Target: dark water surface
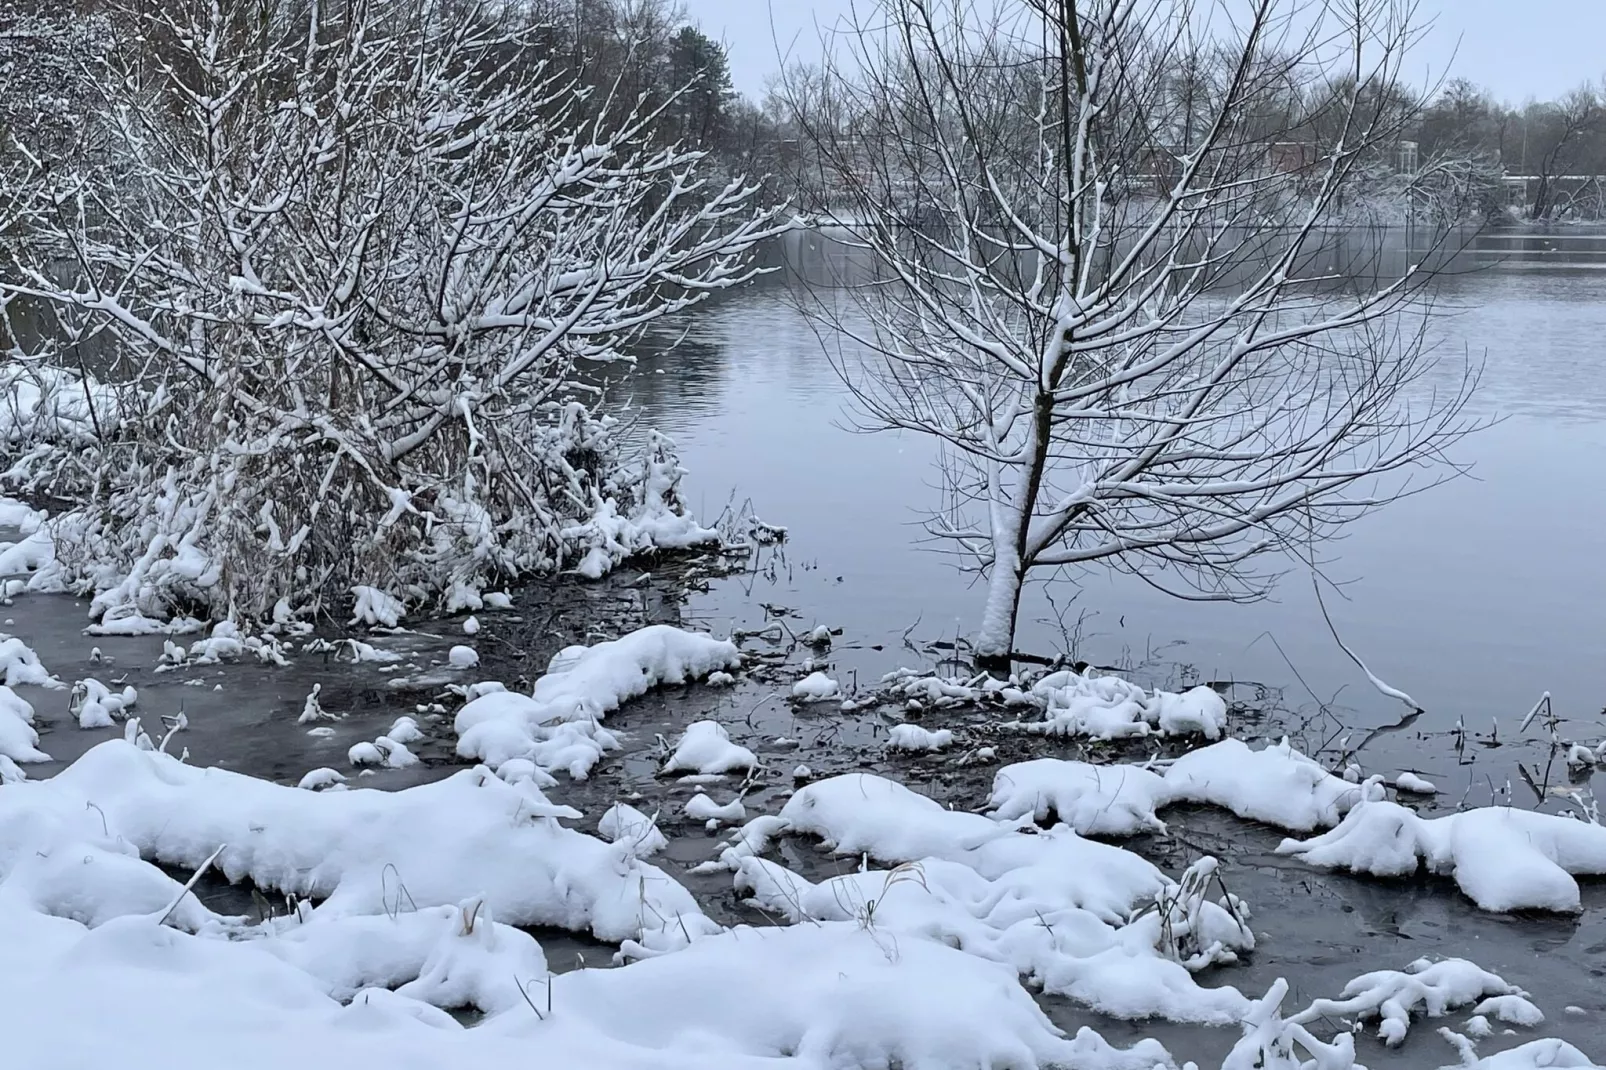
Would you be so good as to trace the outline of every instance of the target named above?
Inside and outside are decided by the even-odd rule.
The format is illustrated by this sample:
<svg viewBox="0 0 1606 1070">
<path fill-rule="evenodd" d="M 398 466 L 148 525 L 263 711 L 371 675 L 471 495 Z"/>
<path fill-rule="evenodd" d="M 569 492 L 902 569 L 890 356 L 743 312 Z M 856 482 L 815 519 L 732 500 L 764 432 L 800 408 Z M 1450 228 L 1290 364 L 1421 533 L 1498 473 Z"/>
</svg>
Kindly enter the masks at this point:
<svg viewBox="0 0 1606 1070">
<path fill-rule="evenodd" d="M 1429 711 L 1420 728 L 1447 730 L 1458 720 L 1485 733 L 1497 717 L 1508 731 L 1548 689 L 1571 734 L 1594 741 L 1606 732 L 1599 715 L 1606 696 L 1606 563 L 1601 554 L 1606 511 L 1606 272 L 1471 273 L 1446 280 L 1430 331 L 1451 376 L 1467 356 L 1487 362 L 1471 415 L 1503 421 L 1465 441 L 1452 455 L 1473 474 L 1364 518 L 1328 551 L 1327 575 L 1344 583 L 1345 596 L 1326 596 L 1339 631 L 1379 676 L 1408 691 Z M 733 499 L 749 499 L 761 517 L 789 527 L 792 538 L 775 582 L 760 576 L 754 593 L 846 630 L 850 641 L 885 644 L 919 622 L 910 638 L 951 640 L 976 628 L 984 591 L 923 543 L 922 517 L 939 502 L 932 444 L 908 433 L 865 435 L 849 431 L 851 400 L 778 277 L 698 313 L 678 347 L 643 361 L 634 394 L 644 422 L 669 432 L 681 447 L 690 504 L 711 514 Z M 1052 653 L 1065 646 L 1056 607 L 1070 626 L 1084 613 L 1079 656 L 1106 666 L 1158 661 L 1192 665 L 1204 676 L 1286 685 L 1290 698 L 1311 702 L 1288 662 L 1322 699 L 1351 709 L 1356 726 L 1393 721 L 1400 707 L 1376 693 L 1338 650 L 1320 617 L 1306 572 L 1293 563 L 1273 601 L 1244 606 L 1180 602 L 1131 577 L 1096 571 L 1032 591 L 1023 614 L 1019 648 Z M 752 615 L 746 590 L 725 585 L 690 608 L 715 626 Z M 866 672 L 910 660 L 890 650 L 856 659 Z M 806 263 L 829 252 L 796 250 Z"/>
</svg>

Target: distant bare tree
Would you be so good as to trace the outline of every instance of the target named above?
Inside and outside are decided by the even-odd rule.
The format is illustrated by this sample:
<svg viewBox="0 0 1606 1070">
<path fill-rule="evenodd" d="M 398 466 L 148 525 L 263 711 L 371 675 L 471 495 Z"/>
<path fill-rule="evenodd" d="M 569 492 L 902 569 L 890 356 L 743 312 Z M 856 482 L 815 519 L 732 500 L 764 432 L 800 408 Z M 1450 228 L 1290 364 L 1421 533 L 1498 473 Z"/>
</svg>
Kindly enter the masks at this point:
<svg viewBox="0 0 1606 1070">
<path fill-rule="evenodd" d="M 930 530 L 988 576 L 987 601 L 974 649 L 988 666 L 1009 662 L 1023 583 L 1031 574 L 1102 563 L 1189 598 L 1246 600 L 1264 596 L 1277 576 L 1277 550 L 1308 549 L 1402 492 L 1401 474 L 1422 466 L 1434 483 L 1443 449 L 1469 430 L 1461 414 L 1476 375 L 1437 368 L 1407 316 L 1428 276 L 1416 267 L 1381 275 L 1371 246 L 1347 258 L 1335 234 L 1370 172 L 1394 159 L 1414 116 L 1395 76 L 1413 34 L 1404 0 L 1363 0 L 1343 5 L 1255 0 L 1232 22 L 1186 0 L 1029 0 L 988 9 L 959 0 L 881 0 L 831 50 L 826 77 L 799 87 L 790 119 L 807 133 L 825 177 L 816 207 L 879 266 L 876 282 L 852 290 L 857 315 L 821 300 L 810 311 L 869 355 L 835 358 L 870 427 L 915 430 L 942 443 L 948 504 Z M 820 97 L 836 102 L 841 118 L 818 122 Z"/>
<path fill-rule="evenodd" d="M 1548 219 L 1558 209 L 1557 178 L 1587 170 L 1606 162 L 1598 156 L 1596 138 L 1606 132 L 1606 111 L 1594 86 L 1585 85 L 1570 92 L 1559 101 L 1535 105 L 1526 116 L 1530 146 L 1525 153 L 1538 183 L 1529 210 L 1534 219 Z"/>
</svg>

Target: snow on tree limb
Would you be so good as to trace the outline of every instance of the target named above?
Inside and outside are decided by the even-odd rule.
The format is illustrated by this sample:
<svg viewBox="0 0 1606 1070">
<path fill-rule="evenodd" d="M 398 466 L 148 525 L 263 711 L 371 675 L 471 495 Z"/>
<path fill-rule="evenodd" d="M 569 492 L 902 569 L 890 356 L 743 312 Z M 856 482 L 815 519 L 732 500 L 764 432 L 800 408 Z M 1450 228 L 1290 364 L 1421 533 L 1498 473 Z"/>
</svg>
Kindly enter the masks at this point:
<svg viewBox="0 0 1606 1070">
<path fill-rule="evenodd" d="M 667 103 L 597 102 L 545 62 L 539 29 L 498 8 L 354 0 L 283 11 L 264 27 L 248 7 L 186 0 L 128 13 L 103 78 L 104 169 L 38 168 L 23 189 L 22 220 L 37 239 L 13 250 L 0 297 L 48 304 L 64 328 L 58 346 L 97 335 L 127 398 L 121 434 L 100 443 L 96 472 L 65 481 L 95 493 L 102 508 L 78 516 L 58 582 L 98 590 L 97 613 L 183 598 L 264 615 L 282 594 L 303 600 L 369 583 L 414 598 L 490 577 L 586 564 L 591 573 L 663 536 L 674 546 L 696 540 L 680 509 L 672 444 L 654 437 L 640 462 L 625 458 L 613 421 L 591 417 L 597 362 L 620 362 L 649 325 L 755 276 L 749 250 L 778 229 L 774 212 L 756 207 L 752 184 L 705 178 L 703 154 L 652 137 Z M 24 478 L 58 478 L 69 460 L 31 458 Z"/>
<path fill-rule="evenodd" d="M 1324 538 L 1407 490 L 1406 477 L 1422 468 L 1430 484 L 1452 475 L 1442 451 L 1474 426 L 1462 413 L 1478 373 L 1446 368 L 1422 343 L 1420 320 L 1430 272 L 1411 262 L 1394 272 L 1369 260 L 1378 250 L 1351 229 L 1357 200 L 1406 194 L 1373 180 L 1411 116 L 1411 101 L 1397 90 L 1400 59 L 1414 32 L 1401 2 L 1368 0 L 1354 9 L 1312 8 L 1313 28 L 1295 30 L 1290 0 L 1257 0 L 1243 22 L 1195 35 L 1190 4 L 1139 0 L 1000 7 L 991 19 L 962 0 L 882 0 L 859 23 L 886 29 L 849 38 L 819 78 L 782 87 L 809 154 L 801 192 L 835 235 L 873 261 L 875 285 L 853 286 L 845 303 L 819 299 L 809 311 L 865 354 L 833 356 L 869 427 L 915 430 L 942 440 L 949 504 L 931 530 L 991 574 L 978 651 L 991 659 L 1009 654 L 1021 585 L 1031 570 L 1103 563 L 1190 598 L 1245 600 L 1263 597 L 1277 577 L 1276 552 Z"/>
</svg>

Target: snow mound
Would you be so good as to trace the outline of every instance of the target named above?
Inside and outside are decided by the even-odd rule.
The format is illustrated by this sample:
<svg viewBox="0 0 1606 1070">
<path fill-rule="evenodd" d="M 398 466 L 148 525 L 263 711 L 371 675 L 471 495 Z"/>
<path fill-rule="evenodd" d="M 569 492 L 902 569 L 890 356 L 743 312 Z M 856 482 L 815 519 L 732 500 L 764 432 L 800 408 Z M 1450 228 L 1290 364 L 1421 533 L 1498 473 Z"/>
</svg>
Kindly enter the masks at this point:
<svg viewBox="0 0 1606 1070">
<path fill-rule="evenodd" d="M 945 729 L 931 731 L 917 725 L 905 723 L 894 726 L 889 735 L 889 748 L 896 750 L 931 752 L 940 751 L 952 745 L 954 739 L 952 731 Z"/>
<path fill-rule="evenodd" d="M 1428 819 L 1397 803 L 1370 799 L 1355 806 L 1335 829 L 1307 840 L 1284 840 L 1277 850 L 1323 868 L 1346 869 L 1356 873 L 1395 877 L 1415 873 L 1420 866 L 1453 878 L 1464 893 L 1482 909 L 1498 913 L 1529 909 L 1576 913 L 1582 909 L 1576 876 L 1606 876 L 1606 828 L 1569 818 L 1507 807 L 1487 807 Z"/>
<path fill-rule="evenodd" d="M 1435 784 L 1411 772 L 1402 772 L 1396 777 L 1394 785 L 1396 790 L 1409 793 L 1429 795 L 1438 794 L 1439 790 Z"/>
<path fill-rule="evenodd" d="M 1348 982 L 1337 1000 L 1319 999 L 1288 1021 L 1299 1023 L 1312 1022 L 1327 1016 L 1379 1021 L 1378 1036 L 1390 1047 L 1401 1045 L 1406 1037 L 1412 1013 L 1436 1019 L 1459 1007 L 1475 1004 L 1474 1015 L 1491 1015 L 1511 1024 L 1533 1025 L 1543 1021 L 1543 1015 L 1527 998 L 1527 994 L 1496 975 L 1462 959 L 1448 959 L 1433 964 L 1424 959 L 1411 963 L 1405 971 L 1384 970 L 1367 973 Z"/>
<path fill-rule="evenodd" d="M 1128 836 L 1144 831 L 1165 832 L 1165 825 L 1154 812 L 1172 799 L 1166 780 L 1152 771 L 1129 765 L 1098 766 L 1082 762 L 1045 758 L 1005 766 L 996 773 L 989 807 L 995 820 L 1012 821 L 1029 815 L 1038 824 L 1057 819 L 1083 835 Z"/>
<path fill-rule="evenodd" d="M 825 779 L 802 787 L 793 794 L 778 814 L 790 831 L 819 837 L 828 847 L 842 854 L 866 854 L 883 862 L 904 862 L 969 849 L 1012 832 L 981 815 L 947 810 L 935 801 L 895 782 L 873 774 L 854 773 Z"/>
<path fill-rule="evenodd" d="M 342 789 L 347 777 L 335 769 L 327 767 L 321 767 L 309 771 L 297 782 L 297 787 L 304 790 L 319 791 Z"/>
<path fill-rule="evenodd" d="M 8 686 L 0 685 L 0 756 L 15 762 L 47 762 L 51 760 L 49 755 L 38 749 L 39 736 L 34 727 L 34 710 L 31 704 L 17 695 Z"/>
<path fill-rule="evenodd" d="M 791 923 L 852 923 L 893 945 L 908 937 L 932 938 L 990 962 L 1006 963 L 1049 995 L 1066 996 L 1108 1015 L 1136 1019 L 1158 1016 L 1174 1020 L 1226 1024 L 1237 1020 L 1249 1003 L 1233 988 L 1202 989 L 1190 973 L 1213 963 L 1234 961 L 1234 949 L 1253 947 L 1253 938 L 1224 907 L 1164 885 L 1154 909 L 1123 925 L 1112 924 L 1075 905 L 1071 896 L 1051 882 L 1032 890 L 1022 881 L 992 881 L 968 865 L 938 858 L 903 864 L 889 870 L 862 870 L 814 884 L 778 864 L 757 856 L 738 860 L 733 886 L 753 906 Z M 1033 879 L 1047 875 L 1046 869 L 1030 875 Z"/>
<path fill-rule="evenodd" d="M 1462 1064 L 1467 1070 L 1601 1070 L 1600 1065 L 1571 1044 L 1556 1038 L 1547 1038 L 1528 1042 L 1511 1049 L 1480 1059 L 1474 1059 Z M 1449 1032 L 1441 1028 L 1441 1033 Z"/>
<path fill-rule="evenodd" d="M 684 811 L 687 817 L 695 821 L 709 822 L 711 828 L 721 824 L 738 824 L 746 819 L 746 809 L 739 797 L 724 805 L 717 804 L 706 793 L 697 793 L 685 804 Z"/>
<path fill-rule="evenodd" d="M 1166 1051 L 1152 1040 L 1118 1053 L 1088 1029 L 1067 1041 L 1015 980 L 1010 967 L 958 951 L 932 939 L 900 934 L 896 940 L 847 922 L 739 929 L 700 941 L 674 955 L 637 963 L 621 970 L 580 970 L 553 978 L 555 1007 L 610 1008 L 611 1034 L 646 1048 L 670 1048 L 691 1038 L 718 1038 L 716 1064 L 735 1067 L 737 1054 L 795 1053 L 798 1067 L 904 1067 L 910 1070 L 955 1070 L 959 1068 L 1076 1066 L 1112 1070 L 1151 1070 L 1170 1061 Z M 665 998 L 673 992 L 695 993 L 695 998 Z"/>
<path fill-rule="evenodd" d="M 613 843 L 624 843 L 636 858 L 646 858 L 664 849 L 668 842 L 651 817 L 624 802 L 617 802 L 605 812 L 599 822 L 598 831 L 603 838 Z"/>
<path fill-rule="evenodd" d="M 114 726 L 114 718 L 137 703 L 138 697 L 136 689 L 127 685 L 119 692 L 113 692 L 104 684 L 93 678 L 86 678 L 73 686 L 72 703 L 81 729 L 109 728 Z"/>
<path fill-rule="evenodd" d="M 225 620 L 214 624 L 210 637 L 194 642 L 187 649 L 169 639 L 164 642 L 164 652 L 159 661 L 156 672 L 167 672 L 182 668 L 211 665 L 232 661 L 251 655 L 264 664 L 272 664 L 283 667 L 289 664 L 283 653 L 283 647 L 273 636 L 245 635 L 233 620 Z"/>
<path fill-rule="evenodd" d="M 165 755 L 113 740 L 95 747 L 53 779 L 10 786 L 0 794 L 0 829 L 14 807 L 30 807 L 82 823 L 86 812 L 99 829 L 103 814 L 109 833 L 156 861 L 193 870 L 226 843 L 214 866 L 232 882 L 248 878 L 263 890 L 325 901 L 318 910 L 340 915 L 394 913 L 398 896 L 417 907 L 452 905 L 478 894 L 497 917 L 517 926 L 547 925 L 590 933 L 602 940 L 666 949 L 718 930 L 683 887 L 665 872 L 635 859 L 627 849 L 563 827 L 553 819 L 576 811 L 552 805 L 531 782 L 509 785 L 483 768 L 465 770 L 443 780 L 392 792 L 363 789 L 323 793 L 301 790 L 218 769 L 196 769 Z"/>
<path fill-rule="evenodd" d="M 1364 798 L 1367 788 L 1335 777 L 1286 741 L 1255 751 L 1239 740 L 1226 740 L 1191 752 L 1175 760 L 1164 777 L 1172 802 L 1204 803 L 1222 807 L 1243 818 L 1260 821 L 1288 830 L 1303 832 L 1336 825 L 1347 812 Z"/>
<path fill-rule="evenodd" d="M 841 697 L 840 687 L 837 681 L 820 671 L 815 671 L 793 684 L 791 693 L 794 700 L 807 703 L 835 700 Z"/>
<path fill-rule="evenodd" d="M 1201 686 L 1180 694 L 1157 689 L 1151 693 L 1138 685 L 1116 676 L 1086 676 L 1067 669 L 1046 675 L 1029 689 L 1032 701 L 1044 708 L 1042 721 L 1011 722 L 1009 727 L 1037 734 L 1107 740 L 1150 735 L 1152 731 L 1167 735 L 1201 735 L 1208 740 L 1220 740 L 1226 731 L 1227 705 L 1213 689 Z"/>
<path fill-rule="evenodd" d="M 458 756 L 496 767 L 513 758 L 529 759 L 544 770 L 566 769 L 572 777 L 585 777 L 605 752 L 618 746 L 614 737 L 600 726 L 601 719 L 624 702 L 664 683 L 681 683 L 740 665 L 740 655 L 733 643 L 663 625 L 655 625 L 591 647 L 569 647 L 555 655 L 546 675 L 536 682 L 529 697 L 502 692 L 484 694 L 471 700 L 457 713 L 455 724 Z"/>
<path fill-rule="evenodd" d="M 401 716 L 396 719 L 384 735 L 396 743 L 404 745 L 421 741 L 425 739 L 425 735 L 418 725 L 416 720 L 409 716 Z"/>
<path fill-rule="evenodd" d="M 799 788 L 775 818 L 758 818 L 721 854 L 720 865 L 735 872 L 737 887 L 763 906 L 793 920 L 855 920 L 874 929 L 932 935 L 965 951 L 1009 964 L 1049 994 L 1064 995 L 1114 1016 L 1227 1024 L 1238 1020 L 1251 1004 L 1234 988 L 1202 988 L 1192 979 L 1192 971 L 1236 960 L 1237 952 L 1254 947 L 1245 909 L 1234 900 L 1207 901 L 1203 891 L 1216 873 L 1213 860 L 1202 860 L 1180 885 L 1134 853 L 1083 838 L 1066 826 L 1031 835 L 976 814 L 955 812 L 894 782 L 868 774 L 848 774 Z M 839 854 L 864 855 L 896 866 L 891 871 L 866 871 L 814 885 L 759 856 L 775 836 L 786 832 L 816 835 Z"/>
<path fill-rule="evenodd" d="M 704 719 L 688 726 L 676 748 L 660 772 L 666 774 L 682 771 L 705 775 L 715 775 L 754 768 L 757 764 L 757 758 L 751 750 L 731 742 L 727 730 L 716 722 Z"/>
<path fill-rule="evenodd" d="M 916 669 L 902 668 L 882 676 L 881 691 L 889 697 L 915 702 L 924 708 L 938 708 L 987 703 L 1009 706 L 1042 705 L 1043 701 L 1023 690 L 1015 680 L 1000 680 L 984 673 L 968 678 L 946 678 L 928 674 Z"/>
<path fill-rule="evenodd" d="M 25 685 L 33 685 L 53 689 L 62 689 L 65 685 L 46 670 L 35 652 L 18 638 L 0 634 L 0 682 L 9 688 Z"/>
</svg>

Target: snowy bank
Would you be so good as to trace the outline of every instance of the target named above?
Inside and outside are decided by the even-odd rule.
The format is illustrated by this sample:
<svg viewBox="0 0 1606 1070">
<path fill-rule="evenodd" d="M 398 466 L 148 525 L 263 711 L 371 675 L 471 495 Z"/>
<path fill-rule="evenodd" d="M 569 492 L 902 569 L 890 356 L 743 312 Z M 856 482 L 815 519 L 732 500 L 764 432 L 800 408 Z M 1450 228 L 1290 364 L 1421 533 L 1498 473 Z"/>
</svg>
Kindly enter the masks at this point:
<svg viewBox="0 0 1606 1070">
<path fill-rule="evenodd" d="M 18 811 L 65 821 L 61 815 L 103 815 L 109 835 L 134 847 L 146 858 L 193 870 L 222 846 L 213 865 L 232 881 L 248 879 L 264 890 L 322 901 L 321 914 L 380 914 L 394 911 L 399 898 L 418 907 L 452 905 L 478 895 L 497 918 L 512 925 L 546 925 L 590 933 L 599 939 L 661 948 L 717 930 L 687 891 L 667 873 L 637 860 L 626 845 L 613 845 L 558 825 L 549 802 L 531 782 L 509 785 L 483 769 L 465 770 L 441 781 L 394 792 L 372 790 L 306 791 L 218 769 L 196 769 L 165 755 L 114 741 L 100 744 L 51 780 L 12 785 L 0 794 L 0 822 Z"/>
<path fill-rule="evenodd" d="M 471 699 L 455 716 L 458 756 L 497 767 L 512 759 L 528 759 L 544 770 L 565 770 L 577 778 L 586 776 L 603 754 L 618 744 L 600 721 L 626 701 L 660 685 L 683 683 L 740 665 L 740 655 L 733 643 L 663 625 L 654 625 L 591 647 L 572 646 L 554 655 L 547 673 L 535 683 L 530 696 L 497 691 Z"/>
</svg>

